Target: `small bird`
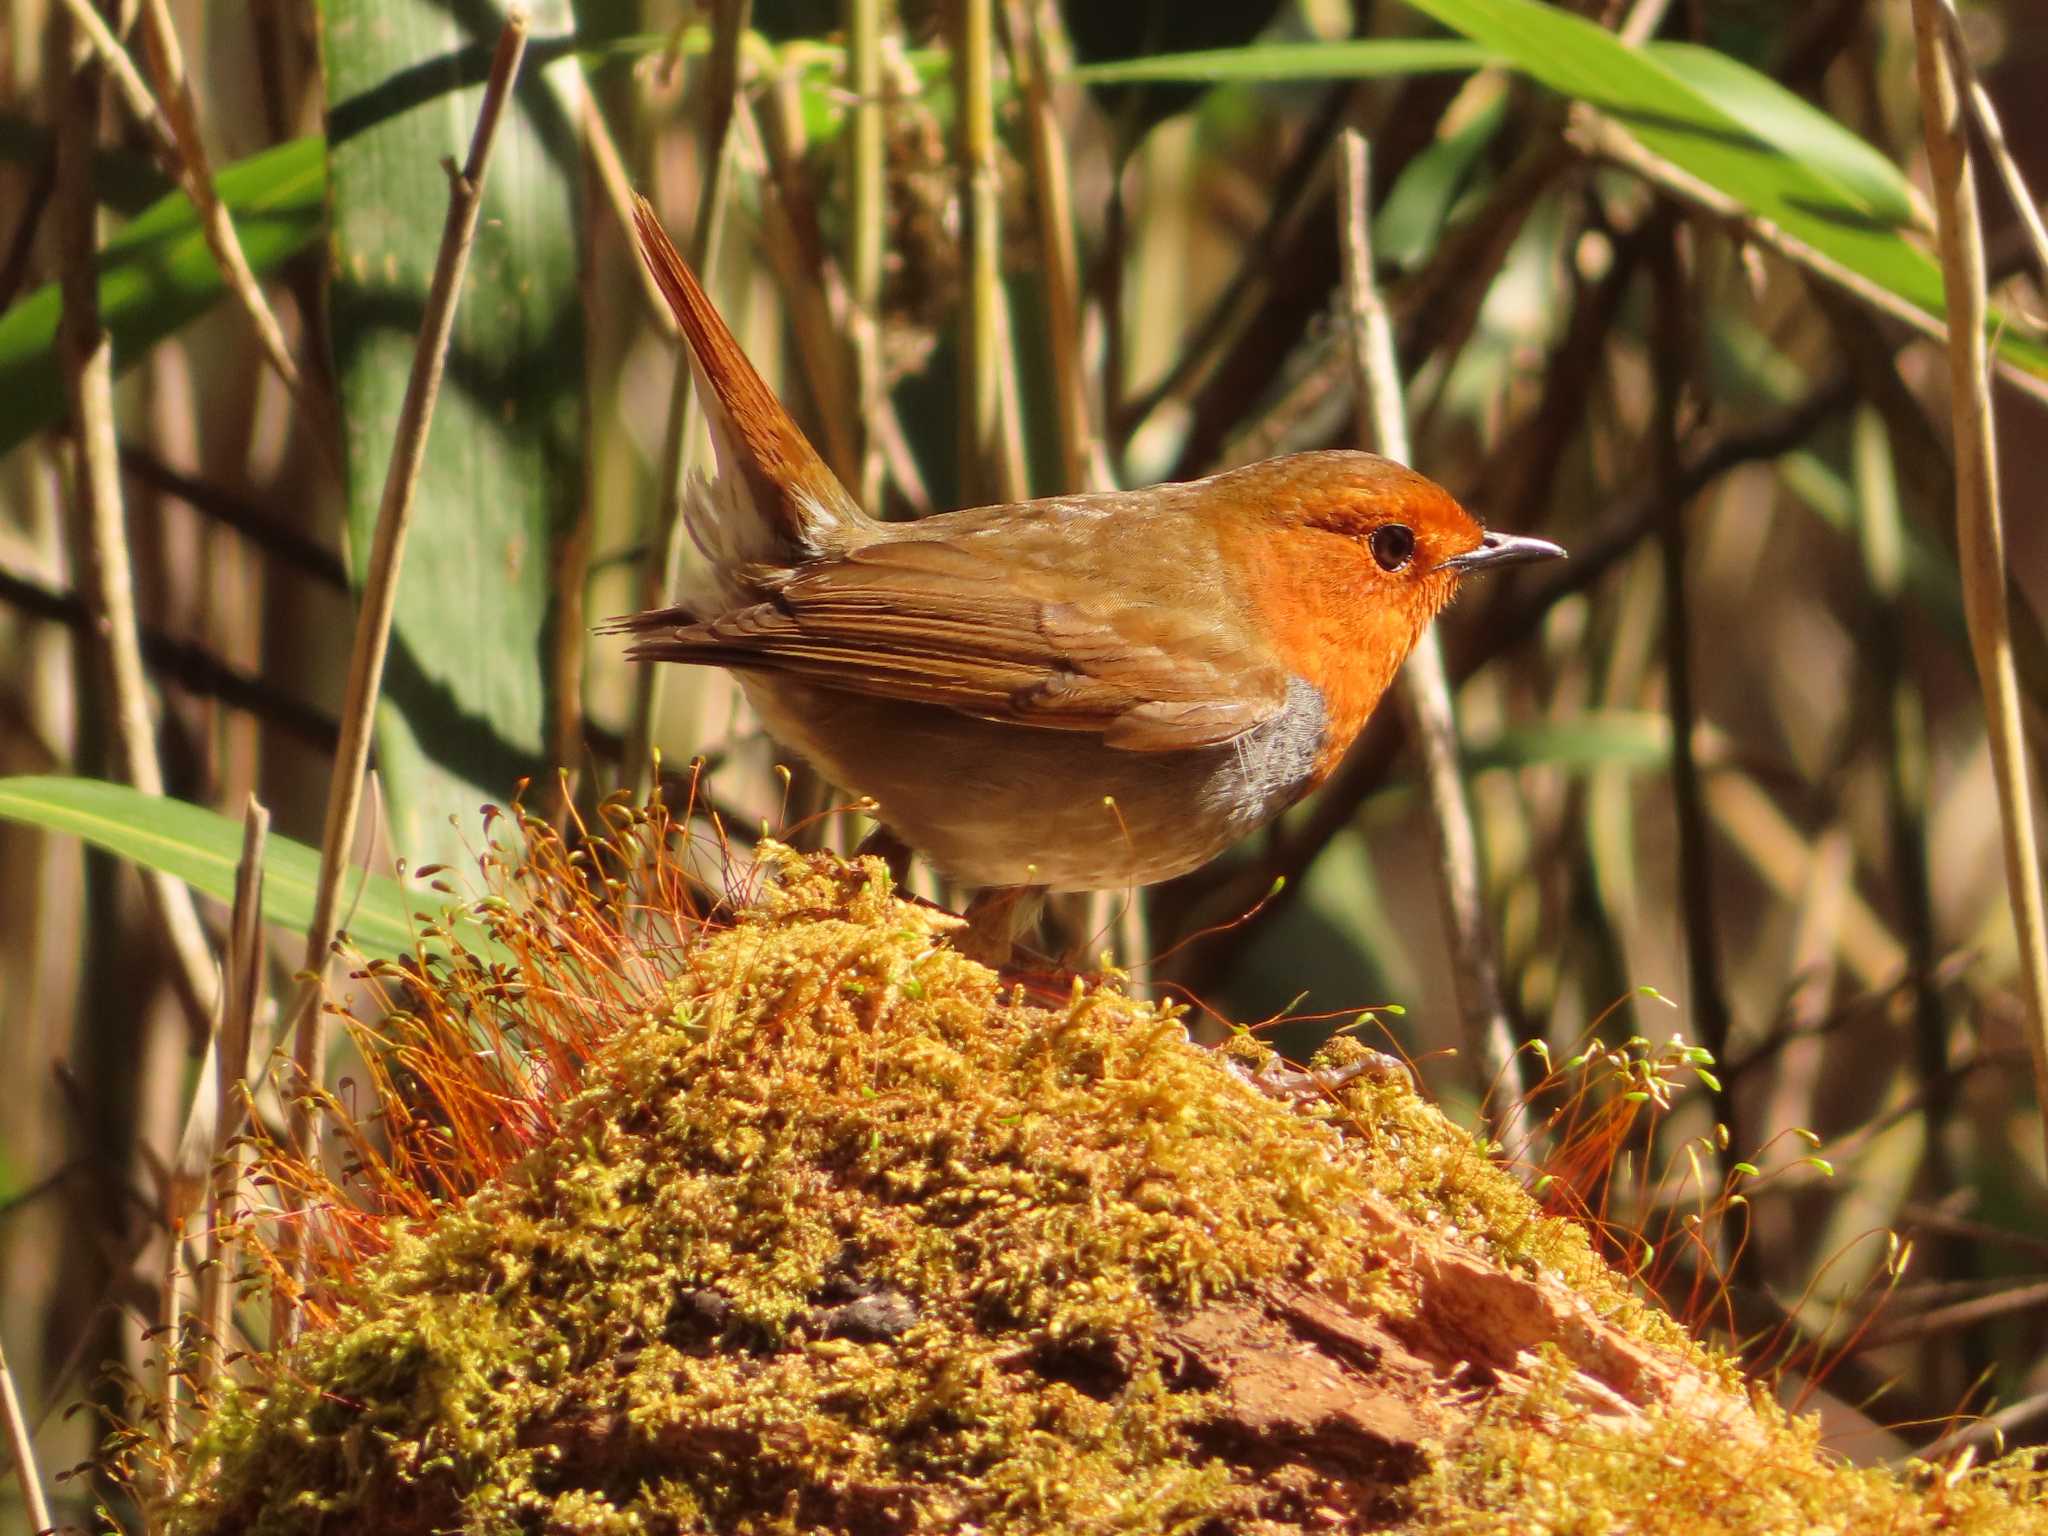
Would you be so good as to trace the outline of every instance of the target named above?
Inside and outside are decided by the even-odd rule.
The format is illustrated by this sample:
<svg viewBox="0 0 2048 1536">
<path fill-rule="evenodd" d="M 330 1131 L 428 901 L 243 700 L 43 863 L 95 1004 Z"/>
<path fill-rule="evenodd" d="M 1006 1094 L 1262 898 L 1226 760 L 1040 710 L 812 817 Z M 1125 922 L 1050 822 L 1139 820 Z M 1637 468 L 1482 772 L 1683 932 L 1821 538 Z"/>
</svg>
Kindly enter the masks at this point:
<svg viewBox="0 0 2048 1536">
<path fill-rule="evenodd" d="M 642 255 L 684 333 L 717 452 L 717 477 L 695 487 L 686 518 L 708 570 L 678 604 L 613 621 L 612 630 L 637 636 L 628 657 L 730 668 L 768 731 L 844 789 L 872 798 L 881 825 L 952 878 L 983 889 L 1095 890 L 1156 883 L 1198 868 L 1322 784 L 1338 765 L 1428 624 L 1471 573 L 1564 554 L 1552 542 L 1485 531 L 1438 485 L 1392 460 L 1355 450 L 1299 453 L 1190 482 L 967 509 L 902 523 L 877 522 L 860 509 L 761 378 L 642 198 L 636 208 Z"/>
</svg>

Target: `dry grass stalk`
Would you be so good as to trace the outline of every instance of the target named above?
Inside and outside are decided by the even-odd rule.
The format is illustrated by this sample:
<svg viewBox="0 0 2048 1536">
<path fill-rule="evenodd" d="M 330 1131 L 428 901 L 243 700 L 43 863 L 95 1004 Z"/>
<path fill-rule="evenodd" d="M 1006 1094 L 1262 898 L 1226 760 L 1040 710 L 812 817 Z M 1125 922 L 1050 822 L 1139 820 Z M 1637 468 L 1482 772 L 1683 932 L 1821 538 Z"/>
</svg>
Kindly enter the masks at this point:
<svg viewBox="0 0 2048 1536">
<path fill-rule="evenodd" d="M 63 0 L 74 22 L 84 33 L 117 86 L 125 106 L 143 130 L 164 170 L 188 196 L 199 216 L 201 230 L 231 295 L 245 314 L 263 356 L 307 415 L 321 449 L 332 463 L 337 444 L 335 406 L 297 367 L 279 322 L 247 260 L 227 208 L 216 191 L 199 124 L 198 111 L 166 0 L 144 0 L 141 18 L 146 45 L 162 96 L 161 104 L 90 0 Z"/>
<path fill-rule="evenodd" d="M 0 1348 L 0 1418 L 4 1420 L 9 1443 L 22 1491 L 30 1531 L 38 1536 L 54 1529 L 34 1452 L 31 1433 L 23 1412 L 13 1375 L 7 1363 L 4 1350 Z"/>
<path fill-rule="evenodd" d="M 243 1156 L 237 1141 L 250 1092 L 246 1074 L 263 993 L 264 941 L 262 923 L 263 863 L 270 821 L 269 812 L 251 796 L 245 811 L 243 852 L 237 871 L 225 970 L 227 995 L 215 1056 L 215 1102 L 206 1229 L 206 1260 L 200 1292 L 201 1349 L 194 1380 L 195 1395 L 204 1396 L 217 1376 L 228 1341 L 234 1288 L 231 1231 L 239 1218 L 238 1195 Z"/>
<path fill-rule="evenodd" d="M 1459 1007 L 1474 1088 L 1500 1106 L 1499 1136 L 1511 1146 L 1526 1142 L 1530 1133 L 1522 1117 L 1525 1092 L 1514 1033 L 1506 1014 L 1484 898 L 1476 833 L 1460 767 L 1455 720 L 1441 646 L 1431 631 L 1424 634 L 1400 672 L 1397 688 L 1416 738 L 1438 851 L 1439 892 L 1454 954 Z M 1354 129 L 1341 137 L 1340 215 L 1361 438 L 1389 457 L 1409 464 L 1412 454 L 1391 327 L 1374 278 L 1370 233 L 1369 156 L 1365 139 Z"/>
<path fill-rule="evenodd" d="M 736 144 L 732 128 L 740 105 L 741 51 L 752 0 L 718 0 L 712 15 L 712 42 L 703 94 L 705 116 L 700 137 L 701 182 L 687 250 L 692 267 L 709 291 L 716 291 L 718 275 L 715 267 L 730 201 Z M 687 530 L 683 510 L 700 434 L 695 425 L 702 415 L 694 401 L 694 374 L 672 319 L 667 331 L 675 338 L 676 358 L 657 476 L 656 517 L 649 535 L 637 608 L 661 607 L 680 581 Z M 644 797 L 656 777 L 652 733 L 667 689 L 667 669 L 649 666 L 636 669 L 625 735 L 624 781 Z M 620 209 L 634 268 L 642 269 L 629 210 Z"/>
<path fill-rule="evenodd" d="M 960 348 L 960 432 L 959 471 L 964 505 L 1021 500 L 1029 494 L 1014 410 L 1006 412 L 1003 373 L 1009 366 L 1001 264 L 1002 227 L 993 98 L 994 0 L 951 0 L 952 67 L 959 106 L 955 150 L 967 271 Z"/>
<path fill-rule="evenodd" d="M 1052 65 L 1046 36 L 1053 22 L 1049 5 L 1028 0 L 1007 0 L 1006 23 L 1012 67 L 1023 102 L 1029 150 L 1033 207 L 1041 265 L 1057 439 L 1062 473 L 1059 492 L 1110 490 L 1114 485 L 1091 416 L 1086 371 L 1082 360 L 1079 280 L 1069 170 L 1064 139 L 1051 91 Z"/>
<path fill-rule="evenodd" d="M 165 788 L 143 660 L 120 471 L 113 389 L 112 344 L 99 316 L 95 257 L 97 216 L 92 171 L 100 98 L 97 69 L 81 70 L 67 94 L 69 110 L 58 137 L 58 187 L 63 267 L 59 347 L 77 451 L 72 491 L 74 540 L 109 725 L 121 777 L 141 792 L 161 797 Z M 146 871 L 140 875 L 150 907 L 172 950 L 173 968 L 194 1052 L 204 1048 L 217 991 L 213 959 L 188 887 L 168 875 Z"/>
<path fill-rule="evenodd" d="M 1984 699 L 1986 724 L 2000 804 L 2007 887 L 2015 926 L 2028 1038 L 2034 1068 L 2036 1109 L 2048 1139 L 2048 914 L 2044 914 L 2039 856 L 2013 648 L 1998 484 L 1996 436 L 1989 383 L 1984 254 L 1974 186 L 1938 0 L 1914 0 L 1913 10 L 1923 122 L 1934 189 L 1948 314 L 1947 335 L 1955 460 L 1959 565 L 1971 642 Z"/>
<path fill-rule="evenodd" d="M 880 514 L 886 463 L 876 427 L 886 395 L 881 343 L 882 304 L 887 206 L 882 57 L 883 0 L 846 0 L 844 8 L 847 58 L 847 85 L 852 95 L 847 134 L 848 196 L 851 208 L 845 255 L 850 301 L 847 327 L 858 399 L 859 476 L 853 488 L 858 502 L 872 513 Z"/>
<path fill-rule="evenodd" d="M 449 158 L 450 203 L 440 248 L 421 319 L 420 337 L 395 430 L 393 449 L 366 568 L 341 716 L 342 740 L 330 782 L 322 839 L 320 872 L 304 952 L 304 974 L 292 1003 L 290 1031 L 300 1090 L 293 1100 L 292 1133 L 299 1150 L 308 1152 L 313 1128 L 311 1095 L 318 1091 L 327 1051 L 322 1003 L 349 852 L 355 841 L 375 713 L 389 641 L 399 577 L 416 488 L 470 248 L 480 211 L 484 171 L 527 44 L 528 19 L 517 5 L 509 11 L 491 65 L 467 159 L 459 170 Z M 287 1337 L 294 1326 L 288 1287 L 279 1291 L 278 1334 Z"/>
<path fill-rule="evenodd" d="M 1615 164 L 1738 227 L 1757 242 L 1848 293 L 1869 308 L 1897 319 L 1921 334 L 1941 341 L 1947 334 L 1943 320 L 1831 258 L 1768 219 L 1750 212 L 1729 196 L 1643 146 L 1619 124 L 1580 102 L 1572 106 L 1567 137 L 1587 156 Z M 2048 404 L 2048 379 L 2002 357 L 1992 361 L 2002 379 L 2037 401 Z"/>
</svg>

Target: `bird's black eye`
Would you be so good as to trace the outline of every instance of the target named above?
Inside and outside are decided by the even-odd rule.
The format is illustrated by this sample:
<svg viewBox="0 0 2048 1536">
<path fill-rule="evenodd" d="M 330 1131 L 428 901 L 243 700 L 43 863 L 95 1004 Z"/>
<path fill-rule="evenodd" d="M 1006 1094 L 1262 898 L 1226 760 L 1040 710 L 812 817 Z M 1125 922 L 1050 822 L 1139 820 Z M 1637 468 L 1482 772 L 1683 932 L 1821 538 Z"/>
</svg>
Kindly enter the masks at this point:
<svg viewBox="0 0 2048 1536">
<path fill-rule="evenodd" d="M 1400 524 L 1388 524 L 1375 529 L 1369 537 L 1369 547 L 1377 563 L 1385 570 L 1391 573 L 1400 571 L 1409 564 L 1415 550 L 1415 535 L 1410 527 Z"/>
</svg>

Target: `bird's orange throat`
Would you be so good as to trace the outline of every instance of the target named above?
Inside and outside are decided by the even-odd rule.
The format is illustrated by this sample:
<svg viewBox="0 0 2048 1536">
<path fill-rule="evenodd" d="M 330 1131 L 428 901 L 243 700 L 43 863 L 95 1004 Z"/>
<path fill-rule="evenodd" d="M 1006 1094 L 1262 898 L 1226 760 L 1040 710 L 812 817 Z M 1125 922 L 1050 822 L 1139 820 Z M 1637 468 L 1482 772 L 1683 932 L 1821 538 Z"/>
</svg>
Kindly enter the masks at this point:
<svg viewBox="0 0 2048 1536">
<path fill-rule="evenodd" d="M 1455 591 L 1457 577 L 1449 572 L 1410 583 L 1392 583 L 1356 541 L 1313 529 L 1299 529 L 1277 537 L 1270 534 L 1245 550 L 1240 569 L 1255 574 L 1249 593 L 1255 614 L 1290 670 L 1319 690 L 1327 715 L 1326 735 L 1303 792 L 1319 786 L 1334 772 L 1425 629 Z"/>
</svg>

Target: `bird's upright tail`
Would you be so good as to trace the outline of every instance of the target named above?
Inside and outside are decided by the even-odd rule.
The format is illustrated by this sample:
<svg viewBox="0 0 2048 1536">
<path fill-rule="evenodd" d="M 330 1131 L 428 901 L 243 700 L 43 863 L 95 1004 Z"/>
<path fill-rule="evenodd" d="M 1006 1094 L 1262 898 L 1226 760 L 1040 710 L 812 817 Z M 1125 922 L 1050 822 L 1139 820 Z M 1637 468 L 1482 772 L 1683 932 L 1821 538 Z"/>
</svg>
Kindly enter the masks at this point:
<svg viewBox="0 0 2048 1536">
<path fill-rule="evenodd" d="M 687 511 L 696 541 L 727 580 L 743 565 L 782 564 L 829 549 L 843 535 L 866 521 L 856 503 L 746 357 L 699 282 L 672 243 L 647 199 L 635 198 L 640 255 L 664 295 L 685 338 L 719 461 L 719 479 L 713 487 L 696 487 Z"/>
</svg>

